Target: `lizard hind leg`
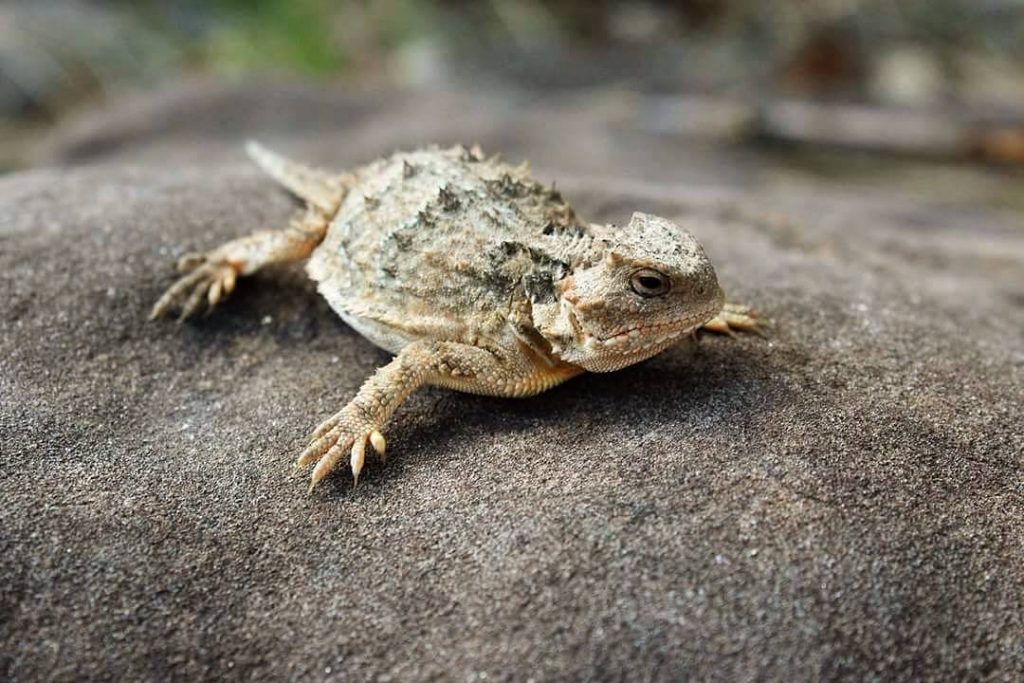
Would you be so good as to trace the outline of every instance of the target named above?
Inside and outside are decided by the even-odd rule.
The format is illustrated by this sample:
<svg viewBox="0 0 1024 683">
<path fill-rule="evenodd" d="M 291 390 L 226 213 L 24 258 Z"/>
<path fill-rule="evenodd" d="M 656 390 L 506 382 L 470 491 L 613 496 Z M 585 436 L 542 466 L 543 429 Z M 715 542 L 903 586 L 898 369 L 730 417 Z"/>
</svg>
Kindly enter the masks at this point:
<svg viewBox="0 0 1024 683">
<path fill-rule="evenodd" d="M 179 320 L 187 319 L 197 311 L 205 298 L 211 307 L 234 289 L 238 272 L 229 264 L 210 262 L 204 259 L 196 263 L 194 257 L 190 255 L 179 264 L 179 270 L 187 273 L 169 287 L 152 308 L 150 320 L 159 318 L 175 306 L 180 306 Z"/>
<path fill-rule="evenodd" d="M 326 232 L 328 223 L 327 214 L 311 206 L 302 218 L 296 220 L 285 230 L 260 232 L 231 241 L 206 254 L 189 254 L 179 260 L 178 269 L 184 274 L 161 296 L 152 308 L 150 319 L 159 318 L 175 308 L 179 309 L 179 320 L 185 320 L 200 310 L 204 303 L 210 310 L 234 290 L 238 276 L 251 274 L 267 265 L 300 260 L 307 257 L 322 240 Z"/>
</svg>

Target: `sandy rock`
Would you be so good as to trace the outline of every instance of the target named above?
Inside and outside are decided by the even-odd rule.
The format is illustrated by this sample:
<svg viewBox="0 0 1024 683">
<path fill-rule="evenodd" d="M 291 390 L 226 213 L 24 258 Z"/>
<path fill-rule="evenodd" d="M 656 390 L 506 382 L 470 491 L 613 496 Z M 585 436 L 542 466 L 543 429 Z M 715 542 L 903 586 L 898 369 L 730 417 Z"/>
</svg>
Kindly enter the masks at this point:
<svg viewBox="0 0 1024 683">
<path fill-rule="evenodd" d="M 146 323 L 147 308 L 173 278 L 172 259 L 253 229 L 285 225 L 293 204 L 256 170 L 223 157 L 201 164 L 125 157 L 85 168 L 34 170 L 0 179 L 0 555 L 0 677 L 10 680 L 249 678 L 583 680 L 1017 678 L 1024 675 L 1024 496 L 1021 487 L 1024 433 L 1024 231 L 1008 216 L 821 189 L 744 192 L 558 174 L 559 185 L 592 220 L 621 220 L 636 208 L 685 221 L 705 243 L 732 298 L 756 305 L 778 322 L 771 338 L 706 338 L 619 373 L 586 376 L 532 400 L 499 400 L 428 389 L 411 399 L 389 432 L 389 462 L 368 467 L 357 491 L 346 476 L 333 477 L 311 498 L 289 466 L 309 428 L 342 405 L 386 357 L 337 319 L 298 269 L 280 269 L 252 278 L 215 314 L 191 324 Z M 384 135 L 361 142 L 387 152 Z"/>
</svg>

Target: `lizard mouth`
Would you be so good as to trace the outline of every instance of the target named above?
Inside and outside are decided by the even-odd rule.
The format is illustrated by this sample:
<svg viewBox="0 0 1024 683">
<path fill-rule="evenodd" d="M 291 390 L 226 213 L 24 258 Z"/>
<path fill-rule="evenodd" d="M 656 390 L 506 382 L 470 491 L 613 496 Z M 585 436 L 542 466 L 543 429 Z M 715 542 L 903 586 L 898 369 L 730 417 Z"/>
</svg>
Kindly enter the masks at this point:
<svg viewBox="0 0 1024 683">
<path fill-rule="evenodd" d="M 622 346 L 632 346 L 631 342 L 643 346 L 657 345 L 667 342 L 692 331 L 698 327 L 700 323 L 687 320 L 636 326 L 604 338 L 592 337 L 595 342 L 605 347 L 614 348 Z"/>
<path fill-rule="evenodd" d="M 593 340 L 601 345 L 613 347 L 626 344 L 632 341 L 645 345 L 662 343 L 691 332 L 698 328 L 714 315 L 712 311 L 704 315 L 693 315 L 672 321 L 639 324 L 605 337 L 592 336 Z"/>
</svg>

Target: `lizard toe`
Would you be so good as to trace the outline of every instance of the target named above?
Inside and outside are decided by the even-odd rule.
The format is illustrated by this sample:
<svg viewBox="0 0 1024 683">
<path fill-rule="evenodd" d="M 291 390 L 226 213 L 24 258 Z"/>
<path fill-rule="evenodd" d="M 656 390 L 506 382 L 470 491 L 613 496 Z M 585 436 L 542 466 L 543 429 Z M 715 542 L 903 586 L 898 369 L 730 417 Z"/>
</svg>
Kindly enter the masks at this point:
<svg viewBox="0 0 1024 683">
<path fill-rule="evenodd" d="M 382 457 L 386 447 L 386 441 L 375 425 L 369 425 L 359 410 L 350 405 L 322 423 L 313 433 L 307 446 L 295 461 L 295 468 L 299 469 L 316 462 L 311 477 L 310 491 L 334 469 L 347 452 L 354 482 L 358 483 L 359 477 L 364 467 L 367 444 Z"/>
</svg>

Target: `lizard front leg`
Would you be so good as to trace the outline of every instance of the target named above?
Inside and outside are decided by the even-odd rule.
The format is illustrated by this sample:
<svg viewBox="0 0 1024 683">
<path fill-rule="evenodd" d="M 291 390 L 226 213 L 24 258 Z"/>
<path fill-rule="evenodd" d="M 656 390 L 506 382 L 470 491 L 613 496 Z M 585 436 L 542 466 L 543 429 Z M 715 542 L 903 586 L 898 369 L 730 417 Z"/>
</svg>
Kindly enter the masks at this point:
<svg viewBox="0 0 1024 683">
<path fill-rule="evenodd" d="M 150 318 L 158 318 L 177 306 L 180 310 L 179 320 L 184 320 L 198 311 L 204 302 L 211 308 L 234 289 L 238 277 L 249 275 L 270 264 L 295 261 L 306 258 L 323 239 L 328 225 L 327 214 L 312 206 L 301 219 L 294 220 L 287 230 L 260 232 L 229 242 L 206 254 L 189 254 L 178 261 L 178 270 L 185 274 L 163 294 L 153 307 Z"/>
<path fill-rule="evenodd" d="M 527 396 L 546 390 L 581 372 L 573 366 L 551 365 L 524 353 L 505 353 L 467 344 L 452 342 L 414 342 L 405 347 L 391 362 L 377 370 L 362 386 L 354 399 L 315 430 L 308 446 L 296 462 L 297 469 L 316 462 L 311 477 L 310 491 L 348 454 L 355 482 L 363 468 L 367 442 L 383 457 L 387 442 L 380 431 L 402 402 L 422 385 L 436 385 L 473 393 L 501 396 Z"/>
<path fill-rule="evenodd" d="M 744 305 L 732 303 L 725 303 L 721 311 L 712 319 L 703 325 L 701 329 L 733 336 L 735 331 L 762 333 L 764 328 L 773 326 L 771 321 L 761 315 L 754 309 Z"/>
</svg>

